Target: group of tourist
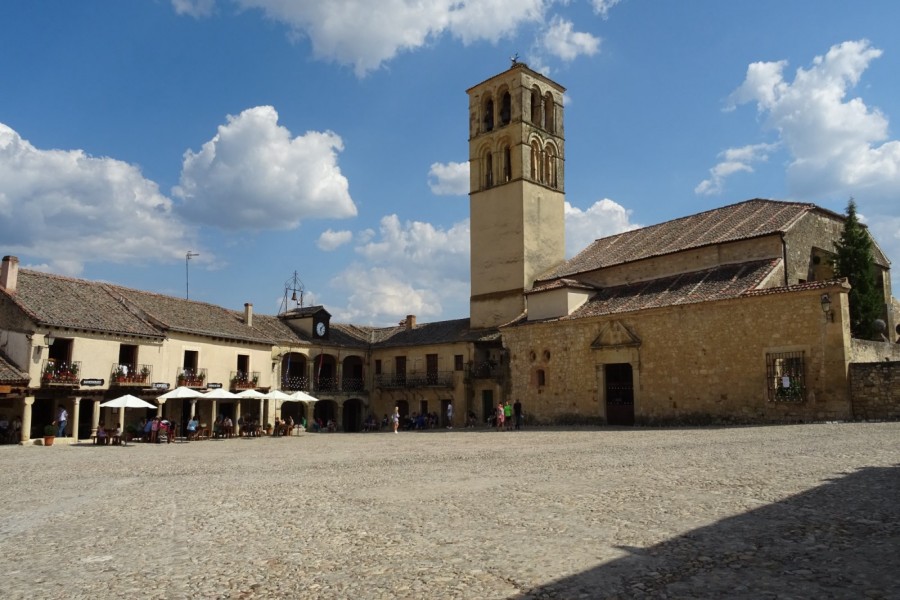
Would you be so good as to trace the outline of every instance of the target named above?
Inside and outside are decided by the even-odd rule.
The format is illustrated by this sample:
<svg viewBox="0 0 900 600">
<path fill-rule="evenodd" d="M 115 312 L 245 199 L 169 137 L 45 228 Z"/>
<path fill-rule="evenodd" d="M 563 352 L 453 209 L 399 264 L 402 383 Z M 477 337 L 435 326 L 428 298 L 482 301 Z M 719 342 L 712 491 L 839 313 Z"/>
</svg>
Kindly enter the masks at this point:
<svg viewBox="0 0 900 600">
<path fill-rule="evenodd" d="M 176 424 L 159 416 L 155 417 L 142 419 L 139 426 L 135 437 L 150 443 L 171 443 L 175 437 L 176 431 Z"/>
<path fill-rule="evenodd" d="M 500 431 L 518 430 L 522 429 L 524 421 L 524 414 L 521 403 L 518 399 L 512 406 L 508 400 L 504 403 L 498 403 L 492 414 L 487 420 L 488 424 Z"/>
</svg>

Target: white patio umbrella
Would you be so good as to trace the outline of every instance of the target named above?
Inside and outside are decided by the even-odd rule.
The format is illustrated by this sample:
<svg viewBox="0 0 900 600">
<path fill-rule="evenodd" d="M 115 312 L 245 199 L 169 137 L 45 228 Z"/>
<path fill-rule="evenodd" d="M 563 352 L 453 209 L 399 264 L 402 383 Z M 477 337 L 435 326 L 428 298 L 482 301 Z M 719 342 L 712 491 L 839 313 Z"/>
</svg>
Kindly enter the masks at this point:
<svg viewBox="0 0 900 600">
<path fill-rule="evenodd" d="M 248 389 L 236 394 L 238 397 L 242 398 L 259 399 L 259 420 L 262 421 L 263 417 L 264 408 L 263 407 L 263 400 L 268 397 L 261 392 L 254 389 Z"/>
<path fill-rule="evenodd" d="M 318 402 L 318 399 L 303 391 L 297 391 L 291 394 L 290 395 L 290 399 L 310 403 Z"/>
<path fill-rule="evenodd" d="M 129 408 L 156 408 L 156 406 L 144 400 L 129 394 L 100 404 L 101 407 L 116 408 L 126 409 Z M 127 445 L 127 437 L 126 432 L 123 431 L 123 445 Z"/>
<path fill-rule="evenodd" d="M 318 399 L 301 390 L 290 394 L 291 400 L 303 402 L 307 405 L 307 428 L 312 420 L 313 414 L 312 410 L 314 403 L 318 401 Z"/>
<path fill-rule="evenodd" d="M 200 398 L 213 399 L 233 399 L 239 396 L 223 388 L 218 388 L 210 390 L 205 393 L 199 395 Z"/>
<path fill-rule="evenodd" d="M 100 404 L 100 407 L 117 408 L 156 408 L 156 406 L 144 400 L 129 394 L 116 399 L 107 401 Z"/>
<path fill-rule="evenodd" d="M 159 396 L 160 399 L 176 399 L 180 398 L 182 399 L 199 398 L 204 396 L 204 394 L 188 387 L 183 386 L 179 386 Z"/>
<path fill-rule="evenodd" d="M 280 390 L 271 390 L 265 394 L 266 399 L 275 400 L 274 408 L 273 412 L 277 412 L 278 408 L 278 401 L 294 401 L 295 399 L 288 394 Z"/>
</svg>

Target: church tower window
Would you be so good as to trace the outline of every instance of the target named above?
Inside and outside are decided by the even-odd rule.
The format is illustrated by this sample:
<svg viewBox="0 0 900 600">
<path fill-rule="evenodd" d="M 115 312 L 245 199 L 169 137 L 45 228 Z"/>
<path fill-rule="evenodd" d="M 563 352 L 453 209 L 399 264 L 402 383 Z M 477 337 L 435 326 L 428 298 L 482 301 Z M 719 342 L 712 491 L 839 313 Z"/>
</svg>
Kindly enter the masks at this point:
<svg viewBox="0 0 900 600">
<path fill-rule="evenodd" d="M 484 105 L 483 117 L 484 131 L 489 132 L 493 130 L 494 126 L 494 104 L 492 99 L 488 98 Z"/>
<path fill-rule="evenodd" d="M 500 114 L 500 123 L 502 127 L 510 123 L 511 119 L 511 96 L 509 91 L 504 91 L 502 95 Z"/>
<path fill-rule="evenodd" d="M 548 92 L 544 98 L 544 128 L 551 133 L 555 133 L 554 104 L 552 95 Z"/>
</svg>

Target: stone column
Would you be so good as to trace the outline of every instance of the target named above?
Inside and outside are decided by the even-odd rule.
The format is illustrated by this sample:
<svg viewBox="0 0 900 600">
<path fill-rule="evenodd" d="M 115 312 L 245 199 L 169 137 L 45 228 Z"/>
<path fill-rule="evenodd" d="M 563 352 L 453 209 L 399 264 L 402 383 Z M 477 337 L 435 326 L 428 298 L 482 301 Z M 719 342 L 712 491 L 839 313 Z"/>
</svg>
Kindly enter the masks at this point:
<svg viewBox="0 0 900 600">
<path fill-rule="evenodd" d="M 80 405 L 81 397 L 75 397 L 73 401 L 72 434 L 73 439 L 74 443 L 78 444 L 78 434 L 80 422 Z"/>
<path fill-rule="evenodd" d="M 100 406 L 101 401 L 99 398 L 95 398 L 93 402 L 92 418 L 91 425 L 91 436 L 95 436 L 97 432 L 99 426 L 100 414 L 101 409 Z"/>
<path fill-rule="evenodd" d="M 196 408 L 197 400 L 198 399 L 194 398 L 190 400 L 191 404 L 190 405 L 190 416 L 192 420 L 196 415 Z"/>
<path fill-rule="evenodd" d="M 127 409 L 123 407 L 118 409 L 119 412 L 118 417 L 118 426 L 120 431 L 124 434 L 125 424 L 125 414 Z"/>
<path fill-rule="evenodd" d="M 335 402 L 336 406 L 335 425 L 336 431 L 341 431 L 343 424 L 343 409 L 344 411 L 343 403 Z"/>
<path fill-rule="evenodd" d="M 211 402 L 211 410 L 209 426 L 211 436 L 217 417 L 217 400 L 213 399 Z"/>
<path fill-rule="evenodd" d="M 259 405 L 258 420 L 261 427 L 265 428 L 264 413 L 264 399 L 260 398 L 259 401 Z"/>
<path fill-rule="evenodd" d="M 235 402 L 234 417 L 233 421 L 235 434 L 240 437 L 241 426 L 238 424 L 241 419 L 241 400 L 237 399 Z"/>
<path fill-rule="evenodd" d="M 28 443 L 31 438 L 30 432 L 32 424 L 32 406 L 35 400 L 34 396 L 27 396 L 23 398 L 21 421 L 22 419 L 21 440 L 22 443 Z"/>
<path fill-rule="evenodd" d="M 165 399 L 163 399 L 157 398 L 157 403 L 158 403 L 156 416 L 162 418 L 163 414 L 163 410 L 165 403 Z"/>
</svg>

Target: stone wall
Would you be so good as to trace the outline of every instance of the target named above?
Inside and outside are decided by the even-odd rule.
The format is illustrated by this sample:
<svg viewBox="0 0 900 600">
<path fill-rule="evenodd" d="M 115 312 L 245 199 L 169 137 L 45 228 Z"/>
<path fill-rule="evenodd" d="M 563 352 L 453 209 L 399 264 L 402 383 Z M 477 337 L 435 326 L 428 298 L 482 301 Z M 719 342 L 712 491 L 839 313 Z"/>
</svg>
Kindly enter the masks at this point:
<svg viewBox="0 0 900 600">
<path fill-rule="evenodd" d="M 854 419 L 869 420 L 900 419 L 900 362 L 896 361 L 888 362 L 850 364 L 850 394 Z"/>
<path fill-rule="evenodd" d="M 852 339 L 850 359 L 852 363 L 868 363 L 886 361 L 900 361 L 900 344 L 888 342 L 881 342 L 857 339 Z"/>
<path fill-rule="evenodd" d="M 849 332 L 845 324 L 847 289 L 836 287 L 798 290 L 713 302 L 707 302 L 583 319 L 563 319 L 503 328 L 504 343 L 509 350 L 512 379 L 509 399 L 521 399 L 531 422 L 553 423 L 579 416 L 585 422 L 602 422 L 606 417 L 605 364 L 630 363 L 633 375 L 635 420 L 646 423 L 711 422 L 791 422 L 847 419 L 851 417 L 847 380 Z M 771 401 L 767 366 L 771 353 L 802 352 L 806 390 L 801 402 Z M 835 322 L 825 319 L 818 299 L 824 291 L 831 293 L 836 315 Z M 606 332 L 614 330 L 631 334 L 610 336 Z"/>
</svg>

